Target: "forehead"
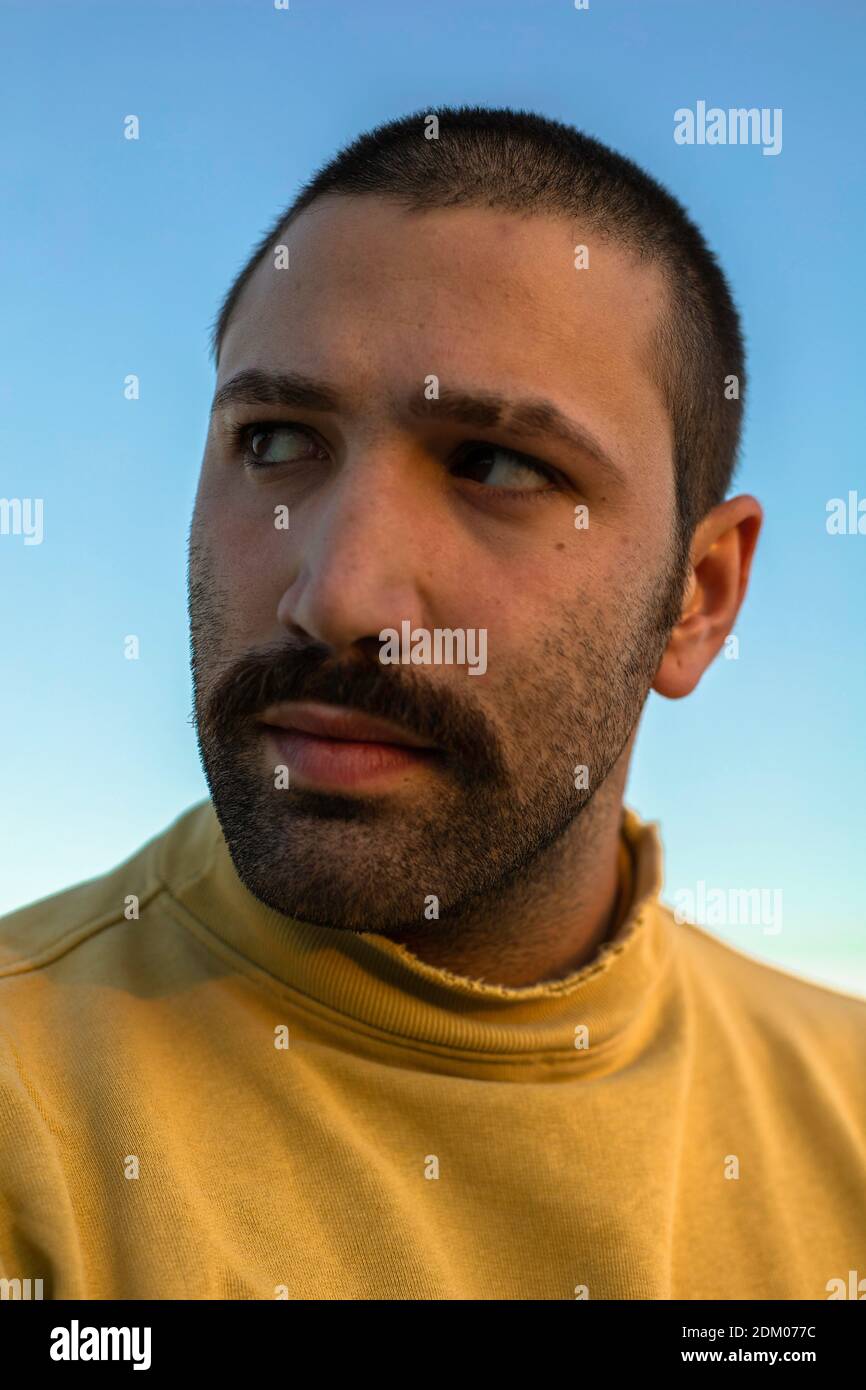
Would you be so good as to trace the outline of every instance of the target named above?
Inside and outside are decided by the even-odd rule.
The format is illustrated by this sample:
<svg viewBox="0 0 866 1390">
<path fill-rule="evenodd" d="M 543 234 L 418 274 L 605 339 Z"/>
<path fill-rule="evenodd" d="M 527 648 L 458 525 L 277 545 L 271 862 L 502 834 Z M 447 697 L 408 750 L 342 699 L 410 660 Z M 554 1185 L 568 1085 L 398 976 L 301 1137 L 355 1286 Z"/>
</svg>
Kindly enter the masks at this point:
<svg viewBox="0 0 866 1390">
<path fill-rule="evenodd" d="M 218 386 L 245 367 L 294 371 L 330 380 L 360 404 L 413 389 L 430 374 L 481 390 L 549 398 L 607 434 L 614 448 L 636 430 L 651 432 L 662 453 L 670 448 L 669 420 L 652 367 L 653 333 L 666 301 L 661 271 L 609 238 L 569 218 L 470 208 L 409 212 L 392 199 L 365 195 L 320 198 L 275 242 L 288 248 L 288 258 L 267 252 L 245 286 L 228 325 L 220 355 Z M 586 247 L 587 268 L 575 268 L 576 247 Z"/>
</svg>

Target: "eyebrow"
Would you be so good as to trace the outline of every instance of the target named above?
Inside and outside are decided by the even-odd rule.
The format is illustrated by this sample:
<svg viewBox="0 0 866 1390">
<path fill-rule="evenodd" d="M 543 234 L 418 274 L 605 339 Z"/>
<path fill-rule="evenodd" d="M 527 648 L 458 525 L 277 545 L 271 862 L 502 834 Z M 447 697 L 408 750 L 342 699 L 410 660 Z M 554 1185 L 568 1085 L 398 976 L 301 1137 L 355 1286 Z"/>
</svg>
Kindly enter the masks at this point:
<svg viewBox="0 0 866 1390">
<path fill-rule="evenodd" d="M 248 369 L 238 373 L 215 392 L 211 410 L 211 415 L 232 404 L 274 404 L 333 413 L 340 408 L 339 394 L 326 384 L 295 373 L 278 373 L 254 369 Z"/>
<path fill-rule="evenodd" d="M 440 418 L 444 417 L 480 428 L 503 428 L 516 435 L 546 436 L 591 456 L 613 482 L 625 483 L 625 474 L 594 434 L 584 426 L 570 419 L 552 401 L 539 397 L 512 399 L 492 393 L 470 393 L 446 389 L 441 391 L 438 399 L 429 400 L 423 396 L 410 402 L 410 412 L 413 416 Z"/>
<path fill-rule="evenodd" d="M 626 482 L 624 472 L 593 433 L 584 426 L 566 416 L 552 401 L 539 397 L 513 399 L 490 392 L 472 392 L 444 389 L 435 400 L 426 398 L 422 392 L 408 403 L 409 414 L 416 418 L 447 419 L 478 428 L 504 428 L 517 435 L 546 436 L 591 456 L 611 481 L 622 484 Z M 212 405 L 212 415 L 232 404 L 275 405 L 334 414 L 341 408 L 340 392 L 330 384 L 298 374 L 247 369 L 238 373 L 216 391 Z"/>
</svg>

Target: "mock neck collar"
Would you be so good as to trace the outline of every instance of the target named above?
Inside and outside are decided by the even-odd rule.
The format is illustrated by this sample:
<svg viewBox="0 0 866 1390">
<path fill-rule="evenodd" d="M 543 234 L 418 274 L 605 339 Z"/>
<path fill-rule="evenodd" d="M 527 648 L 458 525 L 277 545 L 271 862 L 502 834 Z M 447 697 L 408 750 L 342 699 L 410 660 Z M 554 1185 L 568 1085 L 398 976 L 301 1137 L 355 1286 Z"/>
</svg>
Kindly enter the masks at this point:
<svg viewBox="0 0 866 1390">
<path fill-rule="evenodd" d="M 238 877 L 210 800 L 188 810 L 159 842 L 158 872 L 187 925 L 243 974 L 262 974 L 288 990 L 298 1003 L 337 1024 L 367 1031 L 380 1040 L 444 1055 L 495 1060 L 543 1059 L 593 1072 L 638 1051 L 650 1025 L 648 1014 L 670 955 L 670 926 L 657 901 L 662 881 L 662 852 L 656 825 L 643 823 L 630 809 L 623 810 L 622 835 L 633 861 L 632 900 L 615 935 L 580 969 L 559 980 L 517 987 L 473 981 L 424 962 L 405 947 L 375 933 L 355 933 L 310 925 L 278 913 L 254 898 Z M 586 1027 L 589 1047 L 575 1047 L 576 1028 Z"/>
</svg>

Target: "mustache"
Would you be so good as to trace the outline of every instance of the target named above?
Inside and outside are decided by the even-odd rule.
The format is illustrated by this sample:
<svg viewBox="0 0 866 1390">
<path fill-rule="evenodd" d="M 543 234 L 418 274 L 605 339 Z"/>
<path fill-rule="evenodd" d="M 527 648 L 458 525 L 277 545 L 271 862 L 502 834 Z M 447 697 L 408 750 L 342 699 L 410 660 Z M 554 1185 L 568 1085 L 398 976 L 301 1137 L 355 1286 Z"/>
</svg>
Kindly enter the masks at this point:
<svg viewBox="0 0 866 1390">
<path fill-rule="evenodd" d="M 481 710 L 450 686 L 436 685 L 397 665 L 383 666 L 375 655 L 361 651 L 350 661 L 336 661 L 322 644 L 280 644 L 245 654 L 225 669 L 205 697 L 200 694 L 197 662 L 193 661 L 196 713 L 200 736 L 227 743 L 249 736 L 249 721 L 272 704 L 288 701 L 311 701 L 344 706 L 369 716 L 387 719 L 413 734 L 436 745 L 450 759 L 456 772 L 471 772 L 473 779 L 495 780 L 505 775 L 505 762 L 498 737 Z"/>
</svg>

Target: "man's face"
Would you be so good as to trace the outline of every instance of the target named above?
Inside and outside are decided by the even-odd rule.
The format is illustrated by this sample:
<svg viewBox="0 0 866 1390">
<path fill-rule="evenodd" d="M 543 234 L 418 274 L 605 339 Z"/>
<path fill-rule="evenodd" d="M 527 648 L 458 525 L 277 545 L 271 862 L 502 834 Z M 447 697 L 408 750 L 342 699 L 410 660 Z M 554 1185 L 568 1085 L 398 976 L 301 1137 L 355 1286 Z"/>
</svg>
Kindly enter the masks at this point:
<svg viewBox="0 0 866 1390">
<path fill-rule="evenodd" d="M 658 665 L 679 600 L 671 424 L 650 368 L 651 336 L 665 297 L 658 271 L 567 220 L 470 209 L 407 213 L 391 200 L 365 196 L 314 202 L 285 235 L 290 267 L 260 263 L 239 301 L 224 340 L 191 537 L 190 599 L 198 732 L 211 795 L 238 872 L 254 895 L 288 915 L 324 925 L 385 932 L 423 923 L 431 894 L 452 918 L 527 870 L 565 834 L 623 755 Z M 466 663 L 383 664 L 381 633 L 413 635 L 449 631 L 466 634 Z M 306 390 L 291 397 L 242 373 L 305 379 Z M 353 712 L 388 722 L 357 727 L 334 719 Z M 590 269 L 575 269 L 574 247 L 590 246 Z M 571 425 L 574 439 L 563 438 L 545 401 Z"/>
</svg>

